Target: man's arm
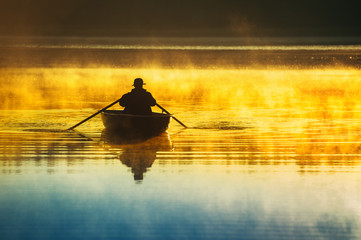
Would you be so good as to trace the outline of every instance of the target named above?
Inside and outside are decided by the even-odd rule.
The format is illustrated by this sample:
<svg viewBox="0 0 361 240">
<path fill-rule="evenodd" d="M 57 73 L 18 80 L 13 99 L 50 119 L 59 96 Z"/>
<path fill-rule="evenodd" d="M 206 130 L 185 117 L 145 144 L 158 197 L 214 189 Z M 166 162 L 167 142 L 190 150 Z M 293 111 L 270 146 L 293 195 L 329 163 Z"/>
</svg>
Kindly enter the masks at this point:
<svg viewBox="0 0 361 240">
<path fill-rule="evenodd" d="M 128 98 L 128 93 L 126 94 L 124 94 L 119 101 L 120 106 L 125 107 L 127 104 L 128 100 L 129 96 Z"/>
<path fill-rule="evenodd" d="M 156 105 L 156 101 L 150 92 L 149 94 L 148 92 L 148 102 L 150 106 L 155 106 Z"/>
</svg>

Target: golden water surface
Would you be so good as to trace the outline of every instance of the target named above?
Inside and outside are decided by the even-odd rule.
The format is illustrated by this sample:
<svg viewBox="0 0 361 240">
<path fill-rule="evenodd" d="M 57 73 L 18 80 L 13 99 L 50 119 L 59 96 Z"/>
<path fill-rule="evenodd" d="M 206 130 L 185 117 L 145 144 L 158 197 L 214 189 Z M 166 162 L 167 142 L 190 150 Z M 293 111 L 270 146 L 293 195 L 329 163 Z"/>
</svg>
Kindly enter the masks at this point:
<svg viewBox="0 0 361 240">
<path fill-rule="evenodd" d="M 240 69 L 86 68 L 1 68 L 0 154 L 0 233 L 6 240 L 30 236 L 35 239 L 49 238 L 148 239 L 355 239 L 361 238 L 361 104 L 361 70 L 340 67 L 316 69 Z M 102 123 L 98 116 L 81 125 L 74 131 L 63 131 L 112 102 L 131 89 L 132 81 L 135 77 L 142 77 L 147 83 L 146 87 L 161 105 L 189 127 L 185 129 L 174 120 L 166 134 L 140 142 L 115 142 L 104 134 Z"/>
</svg>

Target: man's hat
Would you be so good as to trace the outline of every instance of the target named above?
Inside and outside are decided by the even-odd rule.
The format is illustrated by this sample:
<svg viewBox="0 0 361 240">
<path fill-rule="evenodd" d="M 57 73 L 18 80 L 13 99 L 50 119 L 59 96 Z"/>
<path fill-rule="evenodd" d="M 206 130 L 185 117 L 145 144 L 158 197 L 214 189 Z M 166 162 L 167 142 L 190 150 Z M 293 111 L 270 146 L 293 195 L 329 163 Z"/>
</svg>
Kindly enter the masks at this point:
<svg viewBox="0 0 361 240">
<path fill-rule="evenodd" d="M 134 81 L 133 86 L 138 85 L 146 85 L 143 81 L 143 79 L 141 78 L 136 78 Z"/>
</svg>

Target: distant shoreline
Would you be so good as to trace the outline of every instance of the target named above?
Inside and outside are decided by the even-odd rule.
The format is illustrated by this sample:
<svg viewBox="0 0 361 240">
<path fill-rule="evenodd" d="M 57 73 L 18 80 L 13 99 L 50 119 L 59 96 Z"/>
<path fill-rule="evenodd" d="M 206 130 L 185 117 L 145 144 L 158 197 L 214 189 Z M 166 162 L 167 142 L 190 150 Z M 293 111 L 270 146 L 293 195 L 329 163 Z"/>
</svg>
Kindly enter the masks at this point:
<svg viewBox="0 0 361 240">
<path fill-rule="evenodd" d="M 183 50 L 171 49 L 119 49 L 63 48 L 0 47 L 0 68 L 17 67 L 22 68 L 43 67 L 47 68 L 54 67 L 94 68 L 98 67 L 121 68 L 149 68 L 153 67 L 172 68 L 256 68 L 279 67 L 288 67 L 298 69 L 311 68 L 346 67 L 360 69 L 361 65 L 361 52 L 358 50 L 339 50 L 335 49 L 327 50 L 287 50 L 273 49 L 265 50 L 197 50 L 187 49 Z"/>
</svg>

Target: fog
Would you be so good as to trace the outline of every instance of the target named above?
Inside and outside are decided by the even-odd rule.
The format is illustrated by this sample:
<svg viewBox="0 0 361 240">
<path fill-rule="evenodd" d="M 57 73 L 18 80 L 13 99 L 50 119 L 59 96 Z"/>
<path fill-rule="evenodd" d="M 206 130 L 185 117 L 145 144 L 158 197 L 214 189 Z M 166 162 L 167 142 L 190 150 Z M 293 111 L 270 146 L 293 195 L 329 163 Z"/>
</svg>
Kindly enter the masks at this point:
<svg viewBox="0 0 361 240">
<path fill-rule="evenodd" d="M 320 108 L 326 111 L 318 114 L 337 116 L 339 109 L 345 114 L 345 108 L 351 114 L 357 114 L 358 103 L 361 87 L 361 72 L 356 69 L 306 69 L 302 70 L 288 69 L 177 69 L 151 68 L 3 68 L 0 72 L 0 91 L 1 109 L 26 109 L 91 108 L 101 108 L 121 97 L 121 95 L 131 90 L 133 81 L 137 77 L 143 78 L 146 83 L 145 88 L 152 93 L 159 103 L 165 103 L 169 101 L 181 104 L 203 104 L 211 106 L 228 107 L 261 108 L 281 108 L 305 110 L 315 108 Z"/>
</svg>

